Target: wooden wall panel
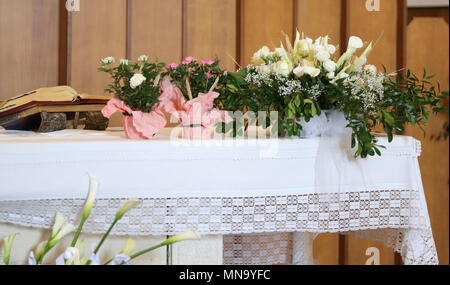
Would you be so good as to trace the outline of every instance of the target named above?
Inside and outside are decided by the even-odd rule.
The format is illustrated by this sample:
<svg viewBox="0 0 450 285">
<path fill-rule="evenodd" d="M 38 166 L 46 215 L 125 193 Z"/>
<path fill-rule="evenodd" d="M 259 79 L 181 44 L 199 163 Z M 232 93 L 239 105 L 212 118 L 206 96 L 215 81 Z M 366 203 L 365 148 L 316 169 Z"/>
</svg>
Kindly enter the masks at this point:
<svg viewBox="0 0 450 285">
<path fill-rule="evenodd" d="M 297 29 L 306 33 L 310 38 L 315 39 L 322 35 L 330 35 L 330 43 L 337 45 L 339 44 L 341 35 L 341 1 L 333 0 L 323 0 L 319 1 L 315 0 L 298 0 L 296 7 L 297 9 Z"/>
<path fill-rule="evenodd" d="M 445 121 L 448 121 L 448 116 L 444 115 L 440 115 L 433 118 L 425 128 L 427 135 L 424 139 L 421 129 L 409 127 L 406 134 L 413 136 L 422 142 L 422 154 L 420 158 L 420 163 L 422 175 L 433 232 L 441 264 L 449 265 L 449 141 L 436 141 L 431 138 L 431 135 L 435 135 L 440 132 Z M 429 74 L 435 74 L 436 76 L 433 82 L 440 82 L 442 90 L 449 91 L 449 25 L 441 18 L 415 18 L 408 26 L 408 47 L 415 47 L 413 48 L 408 48 L 407 57 L 407 66 L 416 74 L 420 77 L 423 73 L 423 69 L 426 68 Z"/>
<path fill-rule="evenodd" d="M 182 0 L 129 0 L 131 9 L 130 28 L 130 50 L 131 60 L 135 60 L 141 55 L 149 55 L 152 61 L 156 55 L 162 61 L 168 63 L 181 61 L 182 55 Z"/>
<path fill-rule="evenodd" d="M 272 48 L 280 46 L 280 40 L 285 40 L 282 35 L 282 31 L 289 35 L 293 35 L 294 27 L 294 0 L 279 0 L 275 1 L 271 0 L 244 0 L 243 6 L 243 22 L 244 26 L 243 39 L 243 60 L 244 66 L 250 63 L 250 60 L 254 53 L 264 45 L 266 45 Z"/>
<path fill-rule="evenodd" d="M 193 56 L 199 59 L 213 59 L 217 57 L 221 59 L 222 67 L 235 72 L 236 67 L 235 60 L 237 56 L 236 52 L 237 42 L 237 5 L 237 0 L 190 0 L 186 1 L 185 40 L 185 56 Z"/>
<path fill-rule="evenodd" d="M 59 0 L 0 0 L 0 99 L 6 99 L 37 88 L 57 85 L 58 81 L 58 58 L 59 20 L 58 16 L 59 8 Z"/>
<path fill-rule="evenodd" d="M 104 90 L 110 82 L 109 76 L 97 71 L 101 59 L 107 56 L 113 56 L 118 60 L 126 57 L 127 21 L 127 5 L 126 0 L 97 0 L 93 1 L 81 0 L 81 12 L 72 12 L 71 43 L 70 50 L 71 56 L 70 69 L 71 79 L 70 77 L 71 86 L 80 92 L 96 94 L 104 94 Z"/>
<path fill-rule="evenodd" d="M 375 11 L 369 12 L 366 8 L 366 0 L 347 0 L 347 11 L 348 19 L 347 34 L 350 36 L 354 35 L 362 38 L 364 42 L 368 43 L 371 41 L 375 42 L 379 39 L 374 49 L 368 59 L 369 62 L 380 68 L 384 65 L 386 66 L 388 72 L 392 72 L 396 71 L 396 65 L 397 61 L 396 57 L 397 45 L 397 25 L 398 1 L 380 1 L 381 7 L 380 11 Z"/>
<path fill-rule="evenodd" d="M 367 12 L 365 0 L 347 0 L 347 33 L 348 37 L 353 35 L 358 36 L 365 42 L 378 41 L 368 59 L 368 63 L 375 64 L 380 70 L 384 64 L 388 72 L 392 72 L 396 70 L 397 66 L 397 27 L 398 1 L 380 1 L 381 4 L 380 11 Z M 388 265 L 395 263 L 395 257 L 392 249 L 384 247 L 380 244 L 368 241 L 350 237 L 345 237 L 345 249 L 346 254 L 345 258 L 346 264 L 357 265 L 363 265 L 368 258 L 365 254 L 367 248 L 371 247 L 375 247 L 380 250 L 381 264 Z"/>
</svg>

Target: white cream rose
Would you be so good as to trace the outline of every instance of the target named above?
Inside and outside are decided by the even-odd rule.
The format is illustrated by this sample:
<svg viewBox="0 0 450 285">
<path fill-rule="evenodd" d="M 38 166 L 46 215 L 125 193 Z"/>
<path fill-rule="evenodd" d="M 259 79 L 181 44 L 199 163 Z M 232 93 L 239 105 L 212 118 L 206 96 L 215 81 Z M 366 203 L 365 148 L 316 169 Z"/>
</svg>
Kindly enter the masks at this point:
<svg viewBox="0 0 450 285">
<path fill-rule="evenodd" d="M 138 74 L 134 74 L 132 78 L 130 80 L 130 86 L 133 90 L 134 89 L 141 85 L 146 79 L 146 77 L 141 74 L 137 73 Z"/>
<path fill-rule="evenodd" d="M 331 72 L 335 72 L 337 67 L 337 65 L 334 61 L 330 60 L 328 60 L 324 62 L 323 67 L 324 67 L 326 71 Z"/>
</svg>

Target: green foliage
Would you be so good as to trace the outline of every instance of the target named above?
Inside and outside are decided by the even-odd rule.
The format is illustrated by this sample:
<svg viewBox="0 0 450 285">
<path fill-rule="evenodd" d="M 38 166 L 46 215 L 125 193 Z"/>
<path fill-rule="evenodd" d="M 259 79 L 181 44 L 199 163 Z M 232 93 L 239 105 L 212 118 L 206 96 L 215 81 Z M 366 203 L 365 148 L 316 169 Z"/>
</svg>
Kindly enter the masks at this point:
<svg viewBox="0 0 450 285">
<path fill-rule="evenodd" d="M 98 70 L 109 74 L 112 78 L 112 82 L 105 91 L 111 94 L 117 98 L 123 101 L 134 111 L 140 111 L 148 113 L 152 111 L 154 105 L 159 102 L 158 98 L 160 93 L 159 83 L 166 64 L 159 62 L 157 58 L 154 63 L 144 62 L 135 63 L 129 62 L 126 64 L 122 63 L 115 67 L 110 64 L 102 62 L 102 66 Z M 146 79 L 144 83 L 134 89 L 130 85 L 130 80 L 137 73 L 142 74 Z"/>
<path fill-rule="evenodd" d="M 219 98 L 221 108 L 230 111 L 255 112 L 262 111 L 268 114 L 272 111 L 278 111 L 278 132 L 280 136 L 299 136 L 302 129 L 299 119 L 304 118 L 307 122 L 313 117 L 321 114 L 321 110 L 330 109 L 336 109 L 342 111 L 349 123 L 347 127 L 352 128 L 352 148 L 355 148 L 355 157 L 365 158 L 369 156 L 381 155 L 380 147 L 377 143 L 377 138 L 372 131 L 377 125 L 382 125 L 391 143 L 395 133 L 404 133 L 406 124 L 422 126 L 429 121 L 432 114 L 443 113 L 449 114 L 448 105 L 444 104 L 449 92 L 442 92 L 431 83 L 432 76 L 428 76 L 425 72 L 421 80 L 409 71 L 404 74 L 389 75 L 384 72 L 385 81 L 383 82 L 384 92 L 383 99 L 375 102 L 373 108 L 366 108 L 362 99 L 352 95 L 352 90 L 354 86 L 345 79 L 330 81 L 323 69 L 320 75 L 314 78 L 306 75 L 298 79 L 291 75 L 290 79 L 301 81 L 302 88 L 287 96 L 281 96 L 279 90 L 279 83 L 277 75 L 271 74 L 271 81 L 267 84 L 255 84 L 249 83 L 245 80 L 249 73 L 256 72 L 251 68 L 245 68 L 236 73 L 230 73 L 227 85 L 229 91 Z M 240 133 L 235 129 L 242 127 L 239 121 L 243 118 L 236 118 L 234 123 L 234 130 L 232 134 L 235 136 Z M 225 132 L 233 128 L 233 124 L 225 125 L 218 126 L 218 130 Z M 320 94 L 317 98 L 312 94 L 313 86 L 320 87 Z M 444 138 L 448 137 L 448 122 L 444 127 L 444 133 L 439 136 Z M 254 122 L 247 118 L 244 122 L 245 129 Z M 273 124 L 273 121 L 267 120 L 267 124 Z"/>
<path fill-rule="evenodd" d="M 215 61 L 205 61 L 199 62 L 195 60 L 187 64 L 181 64 L 179 65 L 173 64 L 173 67 L 169 67 L 167 71 L 162 76 L 169 76 L 172 83 L 176 85 L 180 89 L 187 100 L 189 100 L 188 89 L 186 79 L 189 79 L 189 85 L 193 98 L 197 97 L 199 93 L 208 93 L 218 78 L 220 78 L 213 91 L 223 94 L 226 92 L 227 76 L 227 72 L 221 69 L 219 65 L 220 63 L 216 57 Z"/>
</svg>

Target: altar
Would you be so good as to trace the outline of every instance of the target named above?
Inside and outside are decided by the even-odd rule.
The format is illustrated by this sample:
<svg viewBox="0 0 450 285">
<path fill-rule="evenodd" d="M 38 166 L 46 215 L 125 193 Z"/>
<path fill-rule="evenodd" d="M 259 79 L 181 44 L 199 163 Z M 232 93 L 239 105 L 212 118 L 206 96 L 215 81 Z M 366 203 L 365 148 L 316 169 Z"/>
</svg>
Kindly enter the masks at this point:
<svg viewBox="0 0 450 285">
<path fill-rule="evenodd" d="M 188 229 L 200 231 L 203 240 L 178 244 L 166 250 L 158 251 L 140 262 L 147 264 L 312 264 L 312 240 L 320 233 L 341 233 L 382 242 L 402 255 L 405 264 L 438 264 L 438 260 L 421 179 L 418 158 L 421 152 L 421 143 L 410 137 L 396 136 L 390 145 L 384 137 L 379 137 L 379 144 L 386 146 L 381 157 L 358 159 L 356 163 L 345 165 L 346 173 L 365 176 L 366 184 L 349 183 L 343 191 L 336 193 L 317 193 L 314 186 L 315 176 L 315 160 L 320 139 L 251 139 L 191 141 L 171 139 L 160 134 L 150 141 L 135 141 L 126 139 L 122 131 L 112 130 L 101 132 L 78 130 L 66 130 L 48 134 L 8 131 L 0 136 L 0 235 L 4 236 L 12 230 L 26 229 L 26 239 L 30 240 L 23 254 L 32 249 L 33 244 L 43 231 L 51 227 L 55 213 L 60 211 L 75 224 L 88 189 L 88 173 L 99 180 L 101 185 L 91 217 L 83 229 L 87 240 L 95 242 L 96 235 L 104 233 L 117 207 L 127 198 L 139 198 L 144 202 L 130 213 L 114 228 L 111 248 L 118 247 L 123 236 L 130 236 L 148 245 Z M 22 263 L 26 260 L 15 260 Z"/>
</svg>

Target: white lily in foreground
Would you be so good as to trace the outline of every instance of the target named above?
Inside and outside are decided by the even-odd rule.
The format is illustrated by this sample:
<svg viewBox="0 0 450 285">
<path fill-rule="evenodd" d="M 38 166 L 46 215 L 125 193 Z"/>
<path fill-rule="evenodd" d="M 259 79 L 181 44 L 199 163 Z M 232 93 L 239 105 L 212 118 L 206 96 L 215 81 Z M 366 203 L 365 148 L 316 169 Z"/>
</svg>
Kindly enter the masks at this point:
<svg viewBox="0 0 450 285">
<path fill-rule="evenodd" d="M 81 233 L 83 227 L 86 221 L 89 217 L 96 199 L 99 187 L 100 184 L 98 180 L 94 178 L 89 175 L 89 191 L 86 199 L 82 217 L 76 233 L 72 241 L 71 247 L 75 247 L 76 246 L 78 239 Z"/>
<path fill-rule="evenodd" d="M 10 259 L 11 250 L 13 242 L 17 234 L 15 233 L 14 233 L 9 236 L 10 237 L 4 238 L 4 246 L 3 244 L 4 250 L 4 256 L 3 260 L 5 265 L 9 265 Z"/>
<path fill-rule="evenodd" d="M 164 242 L 162 243 L 169 244 L 170 244 L 188 240 L 197 240 L 201 239 L 201 236 L 199 232 L 197 231 L 188 230 L 178 235 L 172 237 L 168 239 Z"/>
<path fill-rule="evenodd" d="M 120 253 L 129 256 L 131 256 L 134 250 L 136 245 L 133 239 L 129 238 L 128 239 L 124 247 Z"/>
<path fill-rule="evenodd" d="M 55 217 L 55 222 L 52 231 L 51 237 L 46 241 L 39 244 L 36 251 L 36 260 L 37 264 L 42 264 L 44 256 L 62 239 L 70 233 L 74 231 L 77 228 L 73 225 L 67 223 L 67 221 L 62 214 L 58 212 Z"/>
<path fill-rule="evenodd" d="M 120 220 L 127 212 L 138 206 L 141 202 L 141 200 L 137 199 L 128 199 L 122 206 L 118 211 L 116 214 L 116 220 Z"/>
<path fill-rule="evenodd" d="M 99 187 L 100 184 L 98 180 L 90 176 L 89 177 L 90 181 L 89 182 L 89 189 L 88 196 L 87 196 L 83 212 L 83 218 L 86 219 L 88 218 L 95 202 Z"/>
</svg>

